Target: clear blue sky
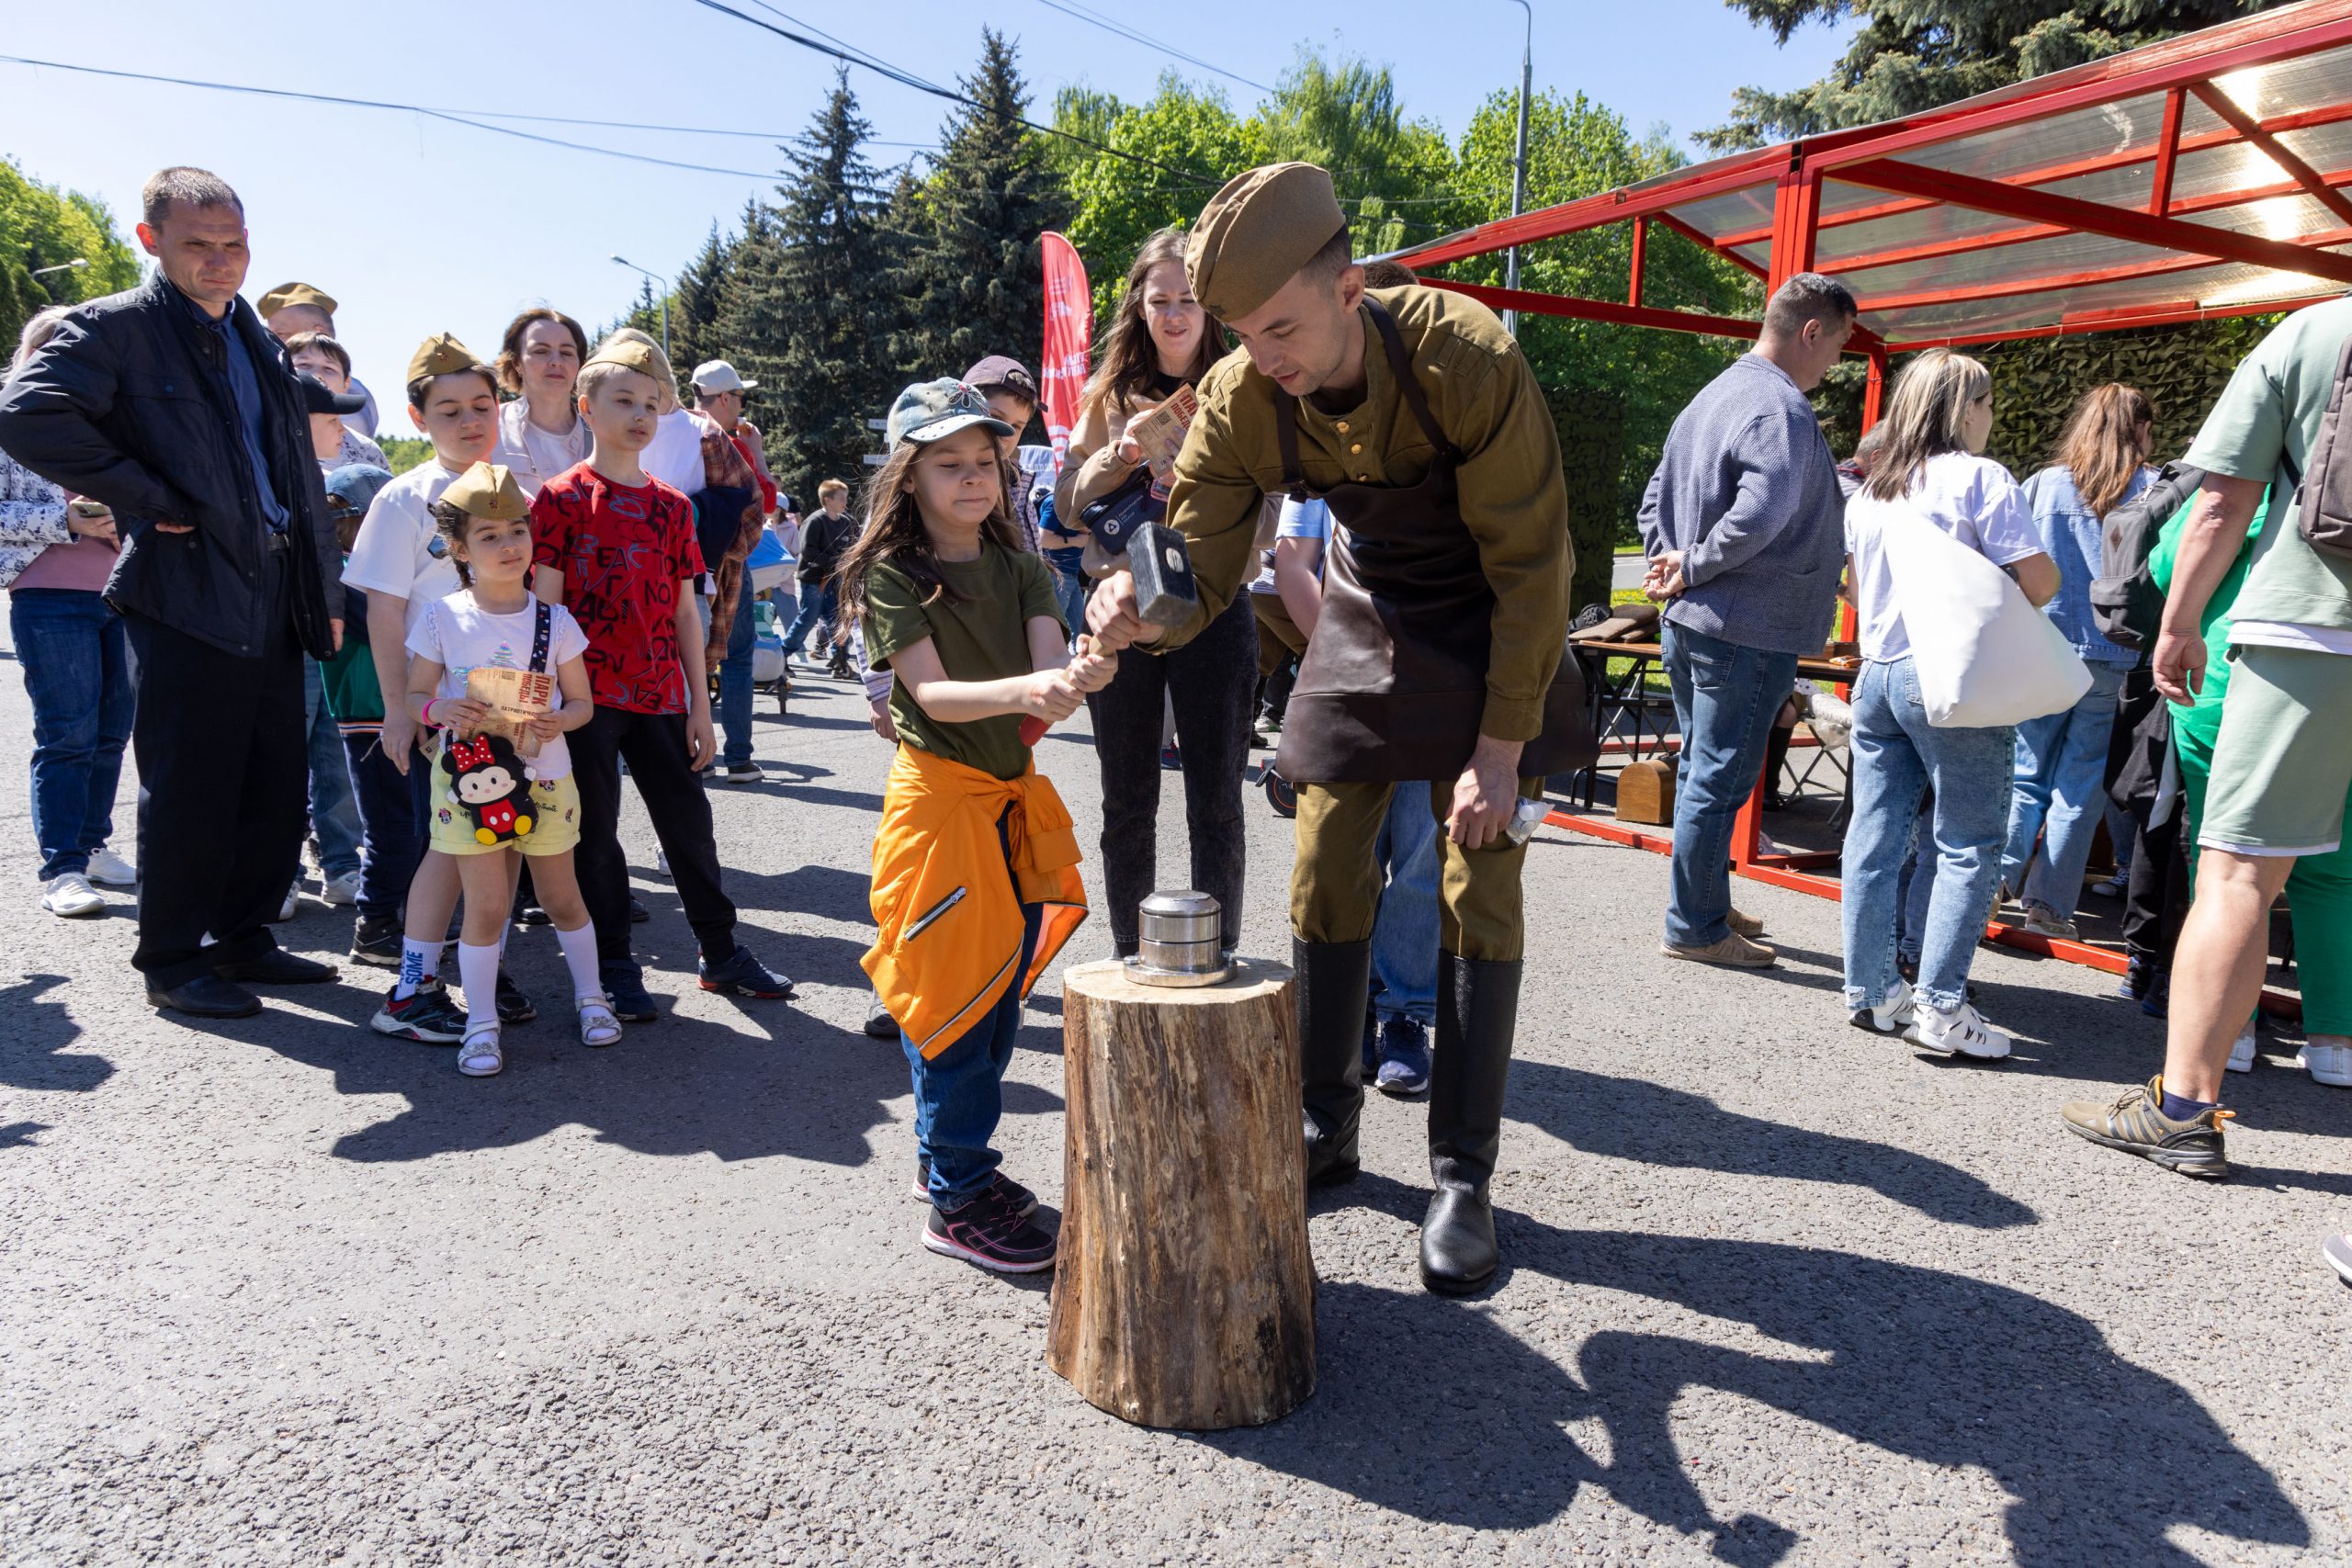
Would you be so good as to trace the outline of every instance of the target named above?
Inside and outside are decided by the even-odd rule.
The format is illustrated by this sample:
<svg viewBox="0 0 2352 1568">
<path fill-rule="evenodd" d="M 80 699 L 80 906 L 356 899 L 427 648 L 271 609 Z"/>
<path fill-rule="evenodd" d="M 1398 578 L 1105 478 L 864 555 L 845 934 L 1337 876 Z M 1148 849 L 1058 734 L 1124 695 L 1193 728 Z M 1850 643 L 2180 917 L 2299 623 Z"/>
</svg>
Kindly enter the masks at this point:
<svg viewBox="0 0 2352 1568">
<path fill-rule="evenodd" d="M 290 277 L 314 282 L 343 302 L 337 324 L 395 432 L 408 433 L 396 389 L 409 354 L 425 335 L 449 330 L 485 355 L 514 310 L 544 300 L 596 325 L 624 310 L 639 281 L 607 259 L 613 253 L 667 274 L 697 251 L 714 216 L 727 224 L 772 178 L 685 172 L 548 147 L 402 113 L 279 101 L 0 65 L 0 150 L 32 176 L 100 196 L 129 229 L 144 176 L 167 163 L 198 164 L 228 177 L 246 201 L 254 258 L 247 297 Z M 833 62 L 685 0 L 419 0 L 401 5 L 248 0 L 198 10 L 157 0 L 115 0 L 92 15 L 69 6 L 11 6 L 0 54 L 422 105 L 798 133 L 831 81 Z M 1343 7 L 1215 0 L 1140 8 L 1091 0 L 1092 7 L 1240 76 L 1272 83 L 1303 43 L 1392 66 L 1406 109 L 1456 135 L 1487 93 L 1516 85 L 1524 14 L 1509 0 L 1354 0 Z M 1662 121 L 1679 137 L 1721 120 L 1737 85 L 1792 85 L 1816 77 L 1842 49 L 1846 31 L 1809 28 L 1783 50 L 1716 0 L 1534 0 L 1536 87 L 1587 94 L 1622 114 L 1637 133 Z M 1057 89 L 1069 82 L 1146 98 L 1168 58 L 1028 0 L 896 0 L 888 6 L 775 0 L 776 7 L 944 85 L 972 65 L 984 20 L 1015 39 L 1043 120 Z M 777 164 L 772 143 L 760 141 L 528 125 L 522 128 L 674 160 L 761 172 Z M 851 79 L 879 141 L 933 145 L 947 105 L 860 70 Z M 1255 89 L 1221 80 L 1238 108 L 1256 101 Z"/>
</svg>

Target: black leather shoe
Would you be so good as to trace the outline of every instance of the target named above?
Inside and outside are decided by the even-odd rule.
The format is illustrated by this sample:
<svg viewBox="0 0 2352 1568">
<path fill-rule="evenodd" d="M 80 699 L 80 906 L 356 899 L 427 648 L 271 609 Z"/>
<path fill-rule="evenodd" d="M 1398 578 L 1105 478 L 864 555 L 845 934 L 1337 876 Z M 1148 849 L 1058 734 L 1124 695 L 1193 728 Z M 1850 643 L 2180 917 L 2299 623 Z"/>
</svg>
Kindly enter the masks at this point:
<svg viewBox="0 0 2352 1568">
<path fill-rule="evenodd" d="M 250 1016 L 262 1010 L 261 999 L 242 987 L 218 976 L 205 976 L 169 988 L 148 987 L 148 1001 L 157 1009 L 204 1018 L 228 1019 Z"/>
<path fill-rule="evenodd" d="M 217 964 L 216 973 L 225 980 L 260 985 L 296 985 L 329 983 L 338 979 L 339 970 L 334 965 L 300 956 L 275 947 L 261 956 L 245 962 Z"/>
<path fill-rule="evenodd" d="M 1358 1136 L 1363 1101 L 1362 1031 L 1369 999 L 1371 942 L 1312 943 L 1293 939 L 1303 1075 L 1303 1118 L 1308 1187 L 1332 1186 L 1352 1180 L 1359 1173 Z"/>
<path fill-rule="evenodd" d="M 1436 1037 L 1430 1081 L 1429 1136 L 1435 1192 L 1425 1214 L 1420 1241 L 1420 1272 L 1425 1286 L 1434 1292 L 1457 1295 L 1474 1293 L 1489 1283 L 1499 1263 L 1488 1189 L 1496 1163 L 1522 966 L 1520 962 L 1474 961 L 1442 953 L 1437 1003 Z"/>
<path fill-rule="evenodd" d="M 605 963 L 600 966 L 600 979 L 616 1018 L 624 1023 L 646 1023 L 659 1021 L 661 1014 L 652 997 L 643 987 L 641 970 L 635 963 Z"/>
</svg>

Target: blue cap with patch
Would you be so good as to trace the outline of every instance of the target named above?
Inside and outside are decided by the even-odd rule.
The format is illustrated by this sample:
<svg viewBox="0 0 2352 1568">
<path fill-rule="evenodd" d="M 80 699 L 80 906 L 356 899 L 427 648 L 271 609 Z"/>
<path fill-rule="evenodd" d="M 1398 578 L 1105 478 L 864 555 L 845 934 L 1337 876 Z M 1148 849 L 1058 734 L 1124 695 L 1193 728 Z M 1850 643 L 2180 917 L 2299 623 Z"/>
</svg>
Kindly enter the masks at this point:
<svg viewBox="0 0 2352 1568">
<path fill-rule="evenodd" d="M 325 477 L 324 485 L 331 514 L 364 517 L 376 496 L 394 477 L 385 469 L 369 464 L 355 463 L 335 468 Z"/>
<path fill-rule="evenodd" d="M 973 425 L 981 425 L 999 437 L 1015 434 L 1012 426 L 993 415 L 984 397 L 974 388 L 944 377 L 933 381 L 910 385 L 895 400 L 887 422 L 888 445 L 894 449 L 902 442 L 930 444 Z"/>
</svg>

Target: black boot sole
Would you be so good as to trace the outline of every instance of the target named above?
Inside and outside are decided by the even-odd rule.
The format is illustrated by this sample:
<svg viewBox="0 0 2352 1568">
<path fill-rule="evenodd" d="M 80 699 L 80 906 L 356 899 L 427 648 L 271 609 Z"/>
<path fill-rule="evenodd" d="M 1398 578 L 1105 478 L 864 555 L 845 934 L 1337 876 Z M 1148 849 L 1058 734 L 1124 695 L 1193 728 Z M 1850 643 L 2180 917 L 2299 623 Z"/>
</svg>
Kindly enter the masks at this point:
<svg viewBox="0 0 2352 1568">
<path fill-rule="evenodd" d="M 1423 1268 L 1421 1277 L 1424 1287 L 1432 1293 L 1458 1297 L 1476 1294 L 1487 1289 L 1492 1283 L 1495 1274 L 1493 1270 L 1471 1281 L 1449 1276 L 1436 1275 Z"/>
<path fill-rule="evenodd" d="M 159 1010 L 193 1018 L 225 1020 L 254 1016 L 264 1010 L 262 1001 L 257 998 L 251 998 L 251 1004 L 227 1008 L 190 1007 L 171 1002 L 161 991 L 149 990 L 146 996 L 150 1005 Z"/>
</svg>

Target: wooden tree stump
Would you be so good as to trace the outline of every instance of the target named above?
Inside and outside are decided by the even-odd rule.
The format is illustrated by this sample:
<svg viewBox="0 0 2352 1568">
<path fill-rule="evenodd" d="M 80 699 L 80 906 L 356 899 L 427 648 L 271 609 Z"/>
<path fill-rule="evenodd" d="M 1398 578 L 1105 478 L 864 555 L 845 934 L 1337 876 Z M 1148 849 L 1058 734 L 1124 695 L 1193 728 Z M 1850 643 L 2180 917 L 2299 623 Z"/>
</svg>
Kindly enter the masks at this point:
<svg viewBox="0 0 2352 1568">
<path fill-rule="evenodd" d="M 1115 961 L 1072 967 L 1064 973 L 1066 1111 L 1065 1198 L 1047 1353 L 1048 1364 L 1092 1404 L 1131 1422 L 1156 1427 L 1214 1429 L 1263 1424 L 1294 1410 L 1314 1389 L 1313 1269 L 1307 1238 L 1295 1013 L 1288 968 L 1237 959 L 1229 979 L 1210 987 L 1177 988 L 1136 985 Z"/>
</svg>

